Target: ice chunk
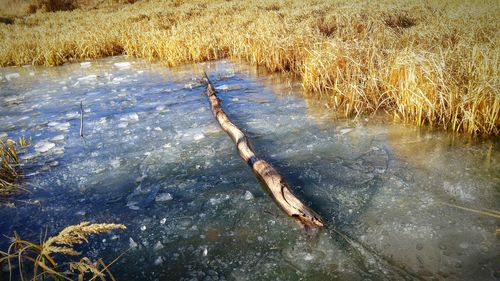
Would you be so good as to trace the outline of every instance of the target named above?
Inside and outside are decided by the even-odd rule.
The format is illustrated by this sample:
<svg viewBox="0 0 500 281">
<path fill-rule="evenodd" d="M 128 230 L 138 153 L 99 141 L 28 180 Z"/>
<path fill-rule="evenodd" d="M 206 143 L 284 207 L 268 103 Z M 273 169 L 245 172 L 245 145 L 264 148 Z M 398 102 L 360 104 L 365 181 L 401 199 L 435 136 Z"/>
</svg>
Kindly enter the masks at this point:
<svg viewBox="0 0 500 281">
<path fill-rule="evenodd" d="M 67 131 L 69 129 L 70 125 L 70 123 L 68 122 L 61 123 L 52 121 L 48 123 L 48 126 L 60 131 Z"/>
<path fill-rule="evenodd" d="M 154 262 L 155 265 L 160 265 L 164 262 L 163 261 L 162 257 L 158 257 Z"/>
<path fill-rule="evenodd" d="M 475 198 L 471 191 L 472 190 L 471 186 L 468 186 L 461 183 L 458 183 L 454 184 L 447 181 L 443 182 L 443 187 L 444 191 L 450 195 L 463 201 L 469 201 L 475 199 Z"/>
<path fill-rule="evenodd" d="M 232 91 L 241 89 L 241 85 L 237 84 L 235 84 L 229 85 L 225 84 L 220 86 L 219 86 L 215 88 L 216 90 L 221 91 Z"/>
<path fill-rule="evenodd" d="M 116 62 L 118 63 L 114 63 L 114 66 L 120 69 L 126 69 L 130 67 L 131 66 L 130 62 Z"/>
<path fill-rule="evenodd" d="M 98 77 L 96 75 L 92 74 L 90 75 L 86 75 L 88 76 L 81 77 L 76 80 L 80 81 L 89 81 L 94 80 Z"/>
<path fill-rule="evenodd" d="M 122 122 L 118 124 L 118 128 L 126 128 L 128 126 L 128 122 Z"/>
<path fill-rule="evenodd" d="M 347 134 L 353 130 L 353 128 L 345 128 L 340 130 L 340 134 L 343 135 Z"/>
<path fill-rule="evenodd" d="M 136 248 L 138 245 L 130 236 L 129 241 L 129 247 L 132 248 Z"/>
<path fill-rule="evenodd" d="M 10 96 L 12 97 L 8 97 L 4 98 L 4 101 L 8 104 L 19 104 L 23 99 L 23 97 L 17 96 Z"/>
<path fill-rule="evenodd" d="M 11 79 L 16 79 L 20 77 L 20 74 L 18 73 L 9 73 L 5 75 L 5 78 L 9 81 L 13 80 Z"/>
<path fill-rule="evenodd" d="M 161 193 L 156 196 L 155 201 L 160 202 L 164 202 L 169 201 L 173 199 L 172 195 L 169 193 Z"/>
<path fill-rule="evenodd" d="M 164 248 L 163 244 L 159 241 L 154 245 L 153 249 L 156 251 L 160 250 Z"/>
<path fill-rule="evenodd" d="M 78 118 L 80 115 L 80 113 L 79 112 L 70 112 L 65 115 L 67 118 L 72 118 L 70 119 L 74 118 Z"/>
<path fill-rule="evenodd" d="M 203 139 L 205 137 L 204 134 L 200 133 L 199 133 L 195 135 L 194 135 L 193 139 L 196 141 Z"/>
<path fill-rule="evenodd" d="M 81 68 L 89 68 L 91 66 L 91 62 L 84 62 L 80 63 Z"/>
<path fill-rule="evenodd" d="M 34 146 L 35 151 L 39 152 L 44 153 L 50 150 L 55 147 L 55 144 L 51 142 L 45 140 L 38 143 Z"/>
<path fill-rule="evenodd" d="M 244 199 L 248 201 L 248 200 L 252 200 L 254 198 L 253 194 L 249 191 L 247 190 L 244 195 Z"/>
<path fill-rule="evenodd" d="M 303 258 L 304 258 L 305 261 L 310 261 L 314 259 L 314 256 L 312 254 L 308 253 L 306 253 Z"/>
<path fill-rule="evenodd" d="M 135 122 L 139 121 L 139 117 L 137 113 L 133 112 L 135 113 L 131 113 L 127 114 L 120 118 L 121 121 L 130 122 Z"/>
<path fill-rule="evenodd" d="M 64 135 L 58 135 L 54 137 L 50 140 L 53 141 L 57 142 L 59 141 L 63 141 L 65 137 Z"/>
<path fill-rule="evenodd" d="M 115 169 L 119 168 L 120 166 L 120 158 L 116 158 L 110 161 L 110 165 Z"/>
</svg>

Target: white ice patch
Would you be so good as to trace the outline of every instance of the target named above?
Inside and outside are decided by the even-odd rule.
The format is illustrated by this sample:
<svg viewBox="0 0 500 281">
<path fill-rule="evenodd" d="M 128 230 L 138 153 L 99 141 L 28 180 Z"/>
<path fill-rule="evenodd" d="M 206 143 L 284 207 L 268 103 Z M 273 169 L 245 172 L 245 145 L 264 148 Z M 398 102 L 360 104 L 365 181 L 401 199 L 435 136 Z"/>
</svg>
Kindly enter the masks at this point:
<svg viewBox="0 0 500 281">
<path fill-rule="evenodd" d="M 173 199 L 172 195 L 169 193 L 161 193 L 156 196 L 155 201 L 160 202 L 164 202 L 169 201 Z"/>
<path fill-rule="evenodd" d="M 254 198 L 253 194 L 249 191 L 247 190 L 244 195 L 244 199 L 248 201 L 248 200 L 252 200 Z"/>
<path fill-rule="evenodd" d="M 92 65 L 91 62 L 84 62 L 80 63 L 81 68 L 88 68 Z"/>
<path fill-rule="evenodd" d="M 345 128 L 340 130 L 340 134 L 343 135 L 350 133 L 353 129 L 354 128 Z"/>
<path fill-rule="evenodd" d="M 194 135 L 193 139 L 196 141 L 200 140 L 206 137 L 205 136 L 205 135 L 201 133 L 197 133 L 199 134 Z"/>
<path fill-rule="evenodd" d="M 315 258 L 314 257 L 312 254 L 308 253 L 306 253 L 303 258 L 304 258 L 305 261 L 311 261 Z"/>
<path fill-rule="evenodd" d="M 64 135 L 58 135 L 54 137 L 50 140 L 52 141 L 59 142 L 57 141 L 62 141 L 66 138 L 65 137 Z"/>
<path fill-rule="evenodd" d="M 50 150 L 55 147 L 55 144 L 51 142 L 44 140 L 46 141 L 41 141 L 34 146 L 35 151 L 42 153 L 44 153 Z"/>
<path fill-rule="evenodd" d="M 12 97 L 8 97 L 4 99 L 5 102 L 9 104 L 19 104 L 23 99 L 23 97 L 17 96 L 10 96 Z"/>
<path fill-rule="evenodd" d="M 237 84 L 235 84 L 229 85 L 225 84 L 220 86 L 219 86 L 215 88 L 216 90 L 221 91 L 232 91 L 241 89 L 241 85 Z"/>
<path fill-rule="evenodd" d="M 119 168 L 120 166 L 120 158 L 116 158 L 110 161 L 110 165 L 115 169 Z"/>
<path fill-rule="evenodd" d="M 20 74 L 18 73 L 9 73 L 5 75 L 5 78 L 9 81 L 13 80 L 11 79 L 16 79 L 20 77 Z"/>
<path fill-rule="evenodd" d="M 70 127 L 70 123 L 68 122 L 61 123 L 53 121 L 48 123 L 48 126 L 60 131 L 67 131 Z"/>
<path fill-rule="evenodd" d="M 116 62 L 118 63 L 114 63 L 114 66 L 120 69 L 126 69 L 130 67 L 131 66 L 130 62 Z"/>
<path fill-rule="evenodd" d="M 469 186 L 465 186 L 461 184 L 453 184 L 449 182 L 445 181 L 443 184 L 443 187 L 444 191 L 450 195 L 463 201 L 469 201 L 475 199 L 475 197 L 470 193 L 471 187 Z"/>
<path fill-rule="evenodd" d="M 65 115 L 67 118 L 73 119 L 71 118 L 76 118 L 80 117 L 80 113 L 78 112 L 70 112 Z"/>
<path fill-rule="evenodd" d="M 82 77 L 81 77 L 76 80 L 81 81 L 91 81 L 96 79 L 97 77 L 96 75 L 92 74 L 93 75 L 89 75 Z"/>
<path fill-rule="evenodd" d="M 162 249 L 164 248 L 163 244 L 159 241 L 154 245 L 153 249 L 157 251 Z"/>
<path fill-rule="evenodd" d="M 135 122 L 139 121 L 139 117 L 137 113 L 132 113 L 125 115 L 119 119 L 122 121 L 129 122 Z"/>
<path fill-rule="evenodd" d="M 162 264 L 163 262 L 163 261 L 162 257 L 157 257 L 159 258 L 155 259 L 154 264 L 157 265 L 157 266 Z"/>
<path fill-rule="evenodd" d="M 132 238 L 129 238 L 129 248 L 136 248 L 138 245 Z"/>
</svg>

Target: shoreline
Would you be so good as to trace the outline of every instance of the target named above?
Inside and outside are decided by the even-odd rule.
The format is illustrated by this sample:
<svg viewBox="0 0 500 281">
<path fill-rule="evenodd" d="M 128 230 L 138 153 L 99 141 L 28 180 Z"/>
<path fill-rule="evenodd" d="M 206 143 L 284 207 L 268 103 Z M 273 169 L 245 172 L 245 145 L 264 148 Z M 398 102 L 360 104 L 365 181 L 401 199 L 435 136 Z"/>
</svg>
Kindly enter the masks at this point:
<svg viewBox="0 0 500 281">
<path fill-rule="evenodd" d="M 300 77 L 306 94 L 327 97 L 328 107 L 339 112 L 346 117 L 371 114 L 381 110 L 405 122 L 475 135 L 500 135 L 500 105 L 499 78 L 500 50 L 496 42 L 500 39 L 495 30 L 500 25 L 500 21 L 492 17 L 499 8 L 487 5 L 495 2 L 468 3 L 464 1 L 452 1 L 446 5 L 432 1 L 425 6 L 415 1 L 396 4 L 387 2 L 348 5 L 337 2 L 324 1 L 273 3 L 259 1 L 241 2 L 209 1 L 170 2 L 166 3 L 153 0 L 119 6 L 89 10 L 80 9 L 53 13 L 41 12 L 15 19 L 12 24 L 0 24 L 0 66 L 29 64 L 55 66 L 70 60 L 74 62 L 119 55 L 159 62 L 171 66 L 221 59 L 241 60 L 251 65 L 260 65 L 272 72 L 288 72 Z"/>
</svg>

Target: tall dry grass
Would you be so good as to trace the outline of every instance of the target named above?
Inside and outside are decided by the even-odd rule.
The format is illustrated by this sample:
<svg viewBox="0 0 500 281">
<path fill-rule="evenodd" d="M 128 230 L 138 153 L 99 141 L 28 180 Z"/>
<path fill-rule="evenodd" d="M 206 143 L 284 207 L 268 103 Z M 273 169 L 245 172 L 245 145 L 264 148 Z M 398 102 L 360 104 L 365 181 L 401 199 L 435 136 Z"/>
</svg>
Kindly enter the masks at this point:
<svg viewBox="0 0 500 281">
<path fill-rule="evenodd" d="M 239 59 L 266 67 L 270 70 L 291 72 L 302 78 L 305 92 L 323 97 L 331 108 L 347 116 L 355 116 L 383 110 L 399 119 L 419 125 L 428 125 L 471 134 L 500 135 L 499 53 L 500 7 L 496 1 L 435 0 L 421 1 L 412 0 L 394 3 L 386 0 L 372 2 L 315 0 L 301 1 L 225 1 L 221 0 L 199 1 L 175 1 L 143 0 L 132 5 L 106 6 L 92 10 L 80 8 L 70 12 L 42 13 L 16 18 L 13 24 L 0 24 L 0 65 L 58 65 L 68 61 L 122 54 L 154 61 L 159 60 L 171 66 L 185 63 L 224 58 Z"/>
</svg>

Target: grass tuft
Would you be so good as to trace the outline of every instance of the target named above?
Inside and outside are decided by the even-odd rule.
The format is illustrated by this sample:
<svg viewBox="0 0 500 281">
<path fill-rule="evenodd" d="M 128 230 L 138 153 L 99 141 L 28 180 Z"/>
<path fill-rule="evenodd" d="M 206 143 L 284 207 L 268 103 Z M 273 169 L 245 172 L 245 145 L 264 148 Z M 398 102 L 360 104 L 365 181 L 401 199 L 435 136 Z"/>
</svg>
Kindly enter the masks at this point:
<svg viewBox="0 0 500 281">
<path fill-rule="evenodd" d="M 0 140 L 0 197 L 6 197 L 11 195 L 16 194 L 23 190 L 23 188 L 21 184 L 23 176 L 23 173 L 21 169 L 18 154 L 15 145 L 14 141 L 10 140 L 4 141 Z M 24 142 L 23 143 L 27 145 L 26 141 L 23 137 Z"/>
<path fill-rule="evenodd" d="M 77 225 L 68 226 L 55 236 L 50 237 L 40 244 L 21 239 L 15 232 L 7 252 L 0 251 L 0 265 L 6 263 L 10 271 L 11 277 L 14 273 L 13 261 L 17 264 L 17 273 L 20 280 L 24 280 L 28 275 L 30 280 L 44 280 L 49 277 L 54 280 L 71 280 L 72 275 L 76 274 L 79 280 L 93 280 L 97 278 L 104 280 L 108 279 L 115 280 L 108 268 L 112 264 L 107 265 L 100 259 L 94 263 L 89 258 L 84 257 L 77 261 L 70 261 L 59 265 L 56 261 L 54 256 L 77 256 L 82 254 L 74 250 L 74 246 L 87 242 L 88 235 L 106 233 L 116 229 L 125 229 L 126 227 L 121 224 L 91 224 L 88 222 L 82 222 Z M 28 274 L 26 269 L 31 269 L 32 273 Z"/>
</svg>

